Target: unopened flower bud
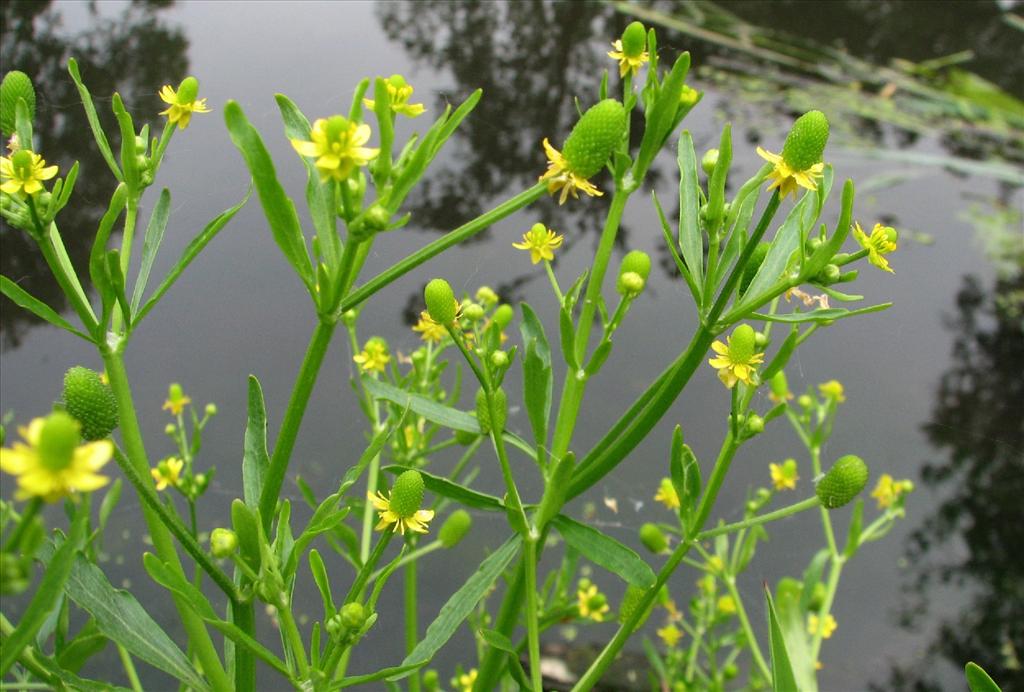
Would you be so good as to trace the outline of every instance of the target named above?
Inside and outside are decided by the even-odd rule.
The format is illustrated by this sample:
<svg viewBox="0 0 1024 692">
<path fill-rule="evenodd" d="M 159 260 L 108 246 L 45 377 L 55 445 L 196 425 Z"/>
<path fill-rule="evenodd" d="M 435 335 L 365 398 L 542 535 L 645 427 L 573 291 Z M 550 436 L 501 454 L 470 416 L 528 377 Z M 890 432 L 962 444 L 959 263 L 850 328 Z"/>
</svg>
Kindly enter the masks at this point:
<svg viewBox="0 0 1024 692">
<path fill-rule="evenodd" d="M 401 518 L 413 517 L 422 505 L 425 486 L 422 476 L 418 470 L 408 470 L 398 476 L 392 488 L 389 503 L 389 509 Z"/>
<path fill-rule="evenodd" d="M 82 436 L 87 442 L 106 438 L 119 424 L 119 409 L 117 399 L 109 386 L 103 382 L 99 373 L 84 367 L 76 366 L 71 368 L 65 373 L 63 391 L 63 405 L 65 410 L 82 425 Z"/>
<path fill-rule="evenodd" d="M 343 312 L 341 317 L 342 321 L 346 326 L 351 327 L 355 325 L 358 316 L 358 312 L 354 309 L 350 309 Z"/>
<path fill-rule="evenodd" d="M 498 306 L 494 313 L 493 318 L 494 323 L 502 330 L 508 327 L 514 316 L 514 310 L 509 304 L 503 304 Z"/>
<path fill-rule="evenodd" d="M 172 437 L 177 433 L 177 429 L 174 423 L 169 423 L 165 426 L 164 431 L 165 435 Z"/>
<path fill-rule="evenodd" d="M 210 539 L 211 553 L 217 558 L 226 558 L 231 556 L 238 549 L 238 538 L 235 532 L 226 528 L 215 528 L 211 533 Z"/>
<path fill-rule="evenodd" d="M 476 300 L 486 306 L 491 306 L 497 304 L 499 297 L 489 286 L 481 286 L 477 291 L 475 295 Z"/>
<path fill-rule="evenodd" d="M 387 226 L 391 216 L 390 212 L 379 204 L 374 204 L 366 213 L 365 219 L 368 227 L 375 231 L 383 231 Z"/>
<path fill-rule="evenodd" d="M 366 610 L 364 606 L 357 602 L 351 602 L 344 605 L 340 611 L 340 618 L 342 626 L 351 631 L 356 632 L 360 630 L 366 622 L 367 616 Z"/>
<path fill-rule="evenodd" d="M 762 332 L 755 332 L 755 347 L 757 351 L 763 351 L 767 347 L 769 343 L 769 337 Z"/>
<path fill-rule="evenodd" d="M 668 547 L 668 540 L 664 533 L 656 524 L 650 523 L 645 523 L 641 526 L 639 534 L 641 542 L 648 550 L 655 554 L 659 554 L 665 552 Z"/>
<path fill-rule="evenodd" d="M 649 255 L 643 251 L 635 250 L 630 252 L 624 257 L 620 266 L 616 288 L 620 295 L 629 296 L 636 296 L 642 291 L 649 276 L 651 267 L 651 261 Z"/>
<path fill-rule="evenodd" d="M 717 148 L 713 148 L 706 151 L 701 160 L 701 165 L 702 169 L 707 176 L 711 176 L 719 158 L 719 151 Z"/>
<path fill-rule="evenodd" d="M 805 171 L 815 164 L 821 162 L 823 157 L 823 152 L 829 136 L 829 124 L 827 118 L 821 111 L 812 110 L 799 117 L 794 123 L 785 141 L 782 152 L 782 157 L 785 164 L 795 171 Z"/>
<path fill-rule="evenodd" d="M 817 484 L 815 491 L 822 505 L 828 509 L 835 509 L 844 506 L 855 498 L 863 489 L 867 483 L 869 474 L 868 467 L 862 459 L 855 455 L 847 455 L 840 458 Z"/>
<path fill-rule="evenodd" d="M 562 149 L 562 155 L 570 172 L 582 178 L 590 178 L 603 168 L 615 148 L 623 138 L 626 128 L 626 115 L 623 105 L 614 99 L 606 99 L 589 108 L 579 120 L 566 140 Z"/>
<path fill-rule="evenodd" d="M 449 325 L 454 321 L 458 306 L 452 289 L 448 282 L 440 278 L 435 278 L 426 285 L 424 292 L 424 297 L 428 312 L 432 319 L 442 325 Z"/>
<path fill-rule="evenodd" d="M 762 417 L 756 414 L 752 414 L 747 418 L 745 428 L 747 433 L 752 436 L 763 432 L 764 428 L 764 421 Z"/>
<path fill-rule="evenodd" d="M 834 264 L 827 264 L 821 271 L 817 278 L 824 284 L 829 284 L 836 283 L 840 278 L 842 273 L 839 267 Z"/>
<path fill-rule="evenodd" d="M 422 685 L 425 692 L 440 692 L 440 681 L 438 672 L 433 669 L 429 669 L 422 675 Z"/>
<path fill-rule="evenodd" d="M 813 404 L 813 399 L 808 395 L 805 394 L 798 397 L 797 402 L 801 407 L 805 408 L 810 408 Z"/>
<path fill-rule="evenodd" d="M 463 316 L 471 322 L 476 322 L 483 318 L 485 311 L 484 307 L 478 303 L 470 302 L 463 305 Z"/>
<path fill-rule="evenodd" d="M 504 351 L 499 350 L 491 354 L 490 358 L 492 366 L 498 369 L 504 369 L 509 363 L 509 359 L 508 354 Z"/>
<path fill-rule="evenodd" d="M 206 404 L 205 409 L 205 414 L 211 417 L 216 416 L 218 412 L 218 407 L 213 402 Z"/>
<path fill-rule="evenodd" d="M 446 520 L 442 526 L 438 534 L 438 539 L 444 548 L 451 548 L 458 544 L 466 535 L 469 531 L 472 525 L 472 516 L 465 510 L 460 509 L 452 513 Z"/>
</svg>

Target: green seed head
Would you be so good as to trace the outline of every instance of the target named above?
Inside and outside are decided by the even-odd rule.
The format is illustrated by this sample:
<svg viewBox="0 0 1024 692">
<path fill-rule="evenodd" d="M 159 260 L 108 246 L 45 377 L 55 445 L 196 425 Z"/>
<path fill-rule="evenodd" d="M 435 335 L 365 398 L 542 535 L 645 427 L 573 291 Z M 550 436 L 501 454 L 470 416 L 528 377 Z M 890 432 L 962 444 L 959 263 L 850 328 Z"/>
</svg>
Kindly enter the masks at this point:
<svg viewBox="0 0 1024 692">
<path fill-rule="evenodd" d="M 467 511 L 460 509 L 452 513 L 443 524 L 438 534 L 438 539 L 444 548 L 451 548 L 458 544 L 466 535 L 469 531 L 472 525 L 472 520 L 471 516 Z"/>
<path fill-rule="evenodd" d="M 747 363 L 753 355 L 755 351 L 755 332 L 753 328 L 745 324 L 741 324 L 735 328 L 729 340 L 728 345 L 729 355 L 734 362 L 743 363 Z"/>
<path fill-rule="evenodd" d="M 476 302 L 463 305 L 463 314 L 470 322 L 477 322 L 484 316 L 485 310 L 483 306 Z"/>
<path fill-rule="evenodd" d="M 68 467 L 71 463 L 80 438 L 80 423 L 68 414 L 62 411 L 56 411 L 45 419 L 40 435 L 38 450 L 39 457 L 43 466 L 51 471 L 59 471 Z"/>
<path fill-rule="evenodd" d="M 640 56 L 646 48 L 647 31 L 641 22 L 636 21 L 629 24 L 624 31 L 621 38 L 622 51 L 625 56 L 634 58 Z"/>
<path fill-rule="evenodd" d="M 853 455 L 847 455 L 840 458 L 827 473 L 817 484 L 815 492 L 821 503 L 826 509 L 835 509 L 843 506 L 850 502 L 863 490 L 867 483 L 869 474 L 868 467 L 860 457 Z"/>
<path fill-rule="evenodd" d="M 433 320 L 444 325 L 448 325 L 454 322 L 457 309 L 456 300 L 452 289 L 448 282 L 440 278 L 435 278 L 426 285 L 424 292 L 424 296 L 428 312 Z"/>
<path fill-rule="evenodd" d="M 803 171 L 822 161 L 824 151 L 829 135 L 829 124 L 827 118 L 821 111 L 815 110 L 805 113 L 796 120 L 785 141 L 782 153 L 783 160 L 790 168 L 799 171 Z"/>
<path fill-rule="evenodd" d="M 624 623 L 630 619 L 636 611 L 645 595 L 645 589 L 633 585 L 629 585 L 623 597 L 619 610 L 619 621 Z M 638 629 L 645 624 L 651 613 L 655 604 L 653 600 L 646 610 L 637 622 L 636 629 Z"/>
<path fill-rule="evenodd" d="M 628 253 L 623 259 L 619 271 L 620 275 L 627 272 L 633 272 L 638 274 L 645 280 L 649 277 L 651 266 L 651 260 L 648 254 L 642 251 L 635 250 Z"/>
<path fill-rule="evenodd" d="M 483 433 L 488 434 L 491 430 L 491 419 L 487 396 L 486 392 L 481 387 L 476 394 L 476 411 L 479 424 Z M 503 431 L 507 417 L 507 396 L 503 389 L 499 387 L 493 394 L 495 406 L 495 416 L 497 428 L 499 432 Z"/>
<path fill-rule="evenodd" d="M 398 476 L 391 491 L 389 509 L 400 517 L 405 518 L 411 517 L 421 508 L 424 492 L 424 482 L 420 473 L 415 470 L 409 470 Z"/>
<path fill-rule="evenodd" d="M 624 135 L 626 126 L 626 114 L 622 104 L 613 99 L 606 99 L 593 106 L 583 114 L 564 143 L 562 154 L 571 173 L 583 178 L 590 178 L 601 170 Z"/>
<path fill-rule="evenodd" d="M 76 366 L 69 369 L 64 376 L 63 393 L 63 403 L 65 410 L 81 424 L 82 437 L 89 442 L 105 438 L 118 426 L 119 412 L 117 400 L 110 387 L 102 381 L 100 374 L 85 367 Z"/>
<path fill-rule="evenodd" d="M 194 102 L 198 96 L 199 85 L 198 81 L 195 77 L 189 76 L 181 82 L 177 91 L 177 100 L 178 104 L 188 104 Z"/>
<path fill-rule="evenodd" d="M 656 525 L 652 523 L 644 523 L 641 528 L 639 534 L 641 542 L 648 550 L 655 554 L 659 554 L 668 549 L 668 541 L 662 530 Z"/>
<path fill-rule="evenodd" d="M 0 84 L 0 129 L 4 134 L 9 136 L 14 134 L 16 129 L 16 107 L 19 99 L 23 99 L 26 103 L 30 120 L 34 120 L 36 105 L 36 95 L 30 78 L 23 72 L 15 70 L 7 73 Z M 22 146 L 31 148 L 31 142 L 22 144 Z"/>
<path fill-rule="evenodd" d="M 780 370 L 769 381 L 769 385 L 772 393 L 778 400 L 785 400 L 790 394 L 790 392 L 787 379 L 784 371 Z"/>
<path fill-rule="evenodd" d="M 505 330 L 511 322 L 514 316 L 514 310 L 509 304 L 503 304 L 498 306 L 494 313 L 493 317 L 494 323 L 498 325 L 501 330 Z"/>
<path fill-rule="evenodd" d="M 767 242 L 761 242 L 756 246 L 745 267 L 740 281 L 739 290 L 740 295 L 744 294 L 765 260 L 771 245 Z"/>
<path fill-rule="evenodd" d="M 226 528 L 215 528 L 211 533 L 210 539 L 211 553 L 217 558 L 226 558 L 231 556 L 238 549 L 238 538 L 235 532 Z"/>
</svg>

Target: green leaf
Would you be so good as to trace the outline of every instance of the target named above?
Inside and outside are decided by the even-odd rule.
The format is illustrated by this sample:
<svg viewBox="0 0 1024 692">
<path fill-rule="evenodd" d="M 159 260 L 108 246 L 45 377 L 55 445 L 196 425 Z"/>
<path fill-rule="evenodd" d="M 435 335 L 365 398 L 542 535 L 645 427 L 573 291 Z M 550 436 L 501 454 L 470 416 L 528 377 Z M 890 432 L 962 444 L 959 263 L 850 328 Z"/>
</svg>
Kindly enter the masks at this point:
<svg viewBox="0 0 1024 692">
<path fill-rule="evenodd" d="M 209 690 L 208 686 L 197 673 L 188 659 L 158 624 L 129 592 L 114 588 L 100 569 L 78 554 L 65 587 L 65 593 L 96 620 L 97 628 L 136 657 L 199 690 Z"/>
<path fill-rule="evenodd" d="M 148 313 L 171 287 L 193 260 L 246 203 L 251 193 L 251 187 L 243 199 L 236 205 L 226 210 L 210 221 L 185 249 L 181 257 L 164 279 L 158 288 L 137 314 L 135 318 L 133 327 L 141 322 Z"/>
<path fill-rule="evenodd" d="M 603 533 L 560 514 L 551 521 L 569 545 L 589 560 L 622 578 L 628 583 L 641 588 L 649 588 L 656 582 L 656 577 L 651 567 L 631 549 Z"/>
<path fill-rule="evenodd" d="M 78 692 L 131 692 L 127 687 L 114 686 L 109 683 L 82 678 L 63 668 L 50 657 L 42 655 L 36 655 L 36 662 L 48 673 L 62 682 L 66 689 Z"/>
<path fill-rule="evenodd" d="M 852 557 L 859 546 L 863 519 L 863 498 L 858 498 L 854 506 L 848 530 L 847 539 L 843 553 L 846 558 Z"/>
<path fill-rule="evenodd" d="M 405 417 L 404 412 L 394 424 L 389 425 L 375 435 L 357 463 L 349 468 L 344 475 L 337 491 L 338 494 L 343 494 L 356 482 L 371 460 L 378 455 L 394 431 L 400 427 Z"/>
<path fill-rule="evenodd" d="M 479 631 L 481 636 L 488 645 L 505 652 L 513 654 L 518 656 L 518 651 L 515 646 L 506 636 L 495 630 L 485 628 Z"/>
<path fill-rule="evenodd" d="M 281 575 L 287 580 L 291 579 L 297 568 L 299 559 L 307 546 L 319 535 L 332 530 L 341 523 L 350 512 L 351 507 L 346 507 L 338 510 L 334 509 L 341 497 L 340 493 L 335 493 L 324 500 L 317 509 L 304 530 L 284 554 L 285 564 Z"/>
<path fill-rule="evenodd" d="M 466 506 L 487 511 L 505 511 L 506 508 L 502 500 L 496 497 L 467 488 L 443 477 L 432 474 L 417 468 L 422 476 L 426 489 L 433 493 L 460 503 Z M 397 476 L 411 468 L 399 465 L 388 465 L 384 470 Z"/>
<path fill-rule="evenodd" d="M 525 302 L 520 304 L 523 317 L 519 325 L 522 336 L 525 353 L 523 360 L 524 393 L 524 402 L 534 435 L 535 442 L 539 448 L 547 448 L 547 429 L 549 424 L 553 385 L 550 348 L 542 324 L 531 307 Z"/>
<path fill-rule="evenodd" d="M 325 621 L 335 613 L 336 609 L 331 591 L 330 583 L 325 564 L 320 554 L 316 549 L 312 549 L 309 554 L 308 559 L 312 576 L 320 592 L 323 604 L 324 616 Z"/>
<path fill-rule="evenodd" d="M 748 316 L 752 319 L 759 319 L 764 321 L 786 323 L 821 322 L 826 322 L 885 310 L 892 306 L 893 302 L 889 302 L 853 310 L 849 310 L 841 308 L 830 308 L 813 310 L 808 312 L 797 312 L 780 315 L 772 315 L 753 313 Z"/>
<path fill-rule="evenodd" d="M 48 561 L 46 571 L 35 593 L 22 615 L 18 625 L 10 635 L 4 638 L 2 650 L 0 654 L 0 678 L 6 674 L 26 646 L 31 644 L 37 632 L 58 602 L 67 581 L 71 574 L 77 552 L 84 540 L 88 515 L 87 505 L 80 507 L 71 526 L 69 538 L 63 542 Z"/>
<path fill-rule="evenodd" d="M 94 286 L 99 294 L 104 308 L 106 313 L 109 306 L 115 299 L 115 294 L 105 267 L 106 246 L 115 223 L 127 203 L 127 194 L 128 190 L 125 184 L 119 184 L 112 196 L 106 212 L 101 219 L 90 253 L 89 262 L 89 274 Z"/>
<path fill-rule="evenodd" d="M 429 625 L 423 638 L 403 661 L 402 666 L 419 667 L 429 662 L 440 648 L 449 640 L 459 626 L 491 589 L 494 584 L 520 549 L 521 541 L 520 536 L 512 536 L 502 546 L 483 561 L 478 569 L 446 603 L 441 609 L 436 619 Z M 388 679 L 396 681 L 407 676 L 408 672 L 394 674 Z"/>
<path fill-rule="evenodd" d="M 726 180 L 731 163 L 732 153 L 731 125 L 727 123 L 723 129 L 720 140 L 718 160 L 712 172 L 708 185 L 707 227 L 709 233 L 716 233 L 722 224 L 724 213 Z"/>
<path fill-rule="evenodd" d="M 1001 692 L 999 685 L 988 675 L 986 671 L 974 662 L 968 662 L 965 667 L 965 674 L 968 685 L 971 692 Z"/>
<path fill-rule="evenodd" d="M 101 125 L 90 93 L 82 81 L 77 63 L 73 57 L 68 59 L 68 70 L 79 92 L 87 119 L 100 152 L 118 181 L 123 181 L 124 178 L 116 162 L 105 134 Z"/>
<path fill-rule="evenodd" d="M 782 578 L 777 587 L 775 606 L 778 623 L 784 639 L 791 669 L 797 682 L 797 688 L 803 692 L 816 692 L 818 688 L 814 661 L 811 655 L 809 638 L 806 632 L 807 611 L 801 608 L 802 585 L 793 578 Z"/>
<path fill-rule="evenodd" d="M 136 134 L 132 118 L 125 108 L 120 94 L 114 92 L 112 99 L 112 109 L 119 126 L 121 138 L 121 167 L 124 174 L 124 182 L 133 190 L 138 191 L 140 179 L 136 155 L 135 138 Z"/>
<path fill-rule="evenodd" d="M 677 59 L 668 75 L 662 83 L 656 99 L 653 104 L 646 112 L 644 133 L 634 168 L 634 175 L 637 180 L 641 180 L 674 127 L 676 113 L 679 107 L 679 100 L 690 65 L 690 54 L 684 51 Z"/>
<path fill-rule="evenodd" d="M 169 218 L 171 197 L 168 189 L 164 188 L 161 192 L 158 200 L 151 213 L 145 234 L 140 268 L 135 282 L 131 304 L 132 311 L 137 311 L 142 299 L 150 274 L 152 266 L 162 241 Z"/>
<path fill-rule="evenodd" d="M 666 217 L 658 199 L 655 191 L 652 190 L 652 200 L 659 218 L 665 244 L 668 249 L 677 269 L 686 282 L 696 302 L 699 306 L 702 287 L 696 284 L 678 250 L 676 241 L 673 239 L 672 230 L 669 225 Z"/>
<path fill-rule="evenodd" d="M 365 375 L 362 380 L 364 386 L 373 397 L 387 400 L 426 418 L 430 421 L 451 429 L 455 430 L 480 434 L 480 428 L 475 417 L 466 412 L 447 406 L 436 401 L 420 395 L 407 392 L 387 383 L 380 381 Z"/>
<path fill-rule="evenodd" d="M 31 312 L 48 323 L 65 330 L 93 344 L 93 339 L 73 326 L 47 305 L 27 292 L 6 276 L 0 276 L 0 291 L 17 305 Z"/>
<path fill-rule="evenodd" d="M 56 661 L 59 666 L 73 673 L 77 673 L 88 660 L 106 648 L 110 640 L 97 629 L 94 619 L 90 618 L 84 626 L 80 628 L 74 638 L 63 646 L 57 656 Z M 37 642 L 37 647 L 42 645 Z"/>
<path fill-rule="evenodd" d="M 769 630 L 772 676 L 772 687 L 775 692 L 799 692 L 791 665 L 771 594 L 766 584 L 765 593 L 767 602 L 769 619 Z"/>
<path fill-rule="evenodd" d="M 260 496 L 262 492 L 264 477 L 270 462 L 267 444 L 267 423 L 264 398 L 260 383 L 254 375 L 248 377 L 248 415 L 244 438 L 244 447 L 242 465 L 243 488 L 245 503 L 254 510 L 258 509 Z"/>
<path fill-rule="evenodd" d="M 256 129 L 250 124 L 237 102 L 229 100 L 224 109 L 224 115 L 231 139 L 242 154 L 250 171 L 272 234 L 281 251 L 313 295 L 313 270 L 297 213 L 293 202 L 287 195 L 277 178 L 272 159 Z"/>
<path fill-rule="evenodd" d="M 826 548 L 818 551 L 808 566 L 804 573 L 803 580 L 800 590 L 799 607 L 800 611 L 805 612 L 809 610 L 815 587 L 821 580 L 825 564 L 828 560 L 830 553 Z M 780 583 L 780 602 L 782 593 L 781 590 L 782 586 Z"/>
<path fill-rule="evenodd" d="M 571 371 L 577 371 L 579 367 L 575 349 L 576 349 L 575 330 L 569 310 L 564 307 L 559 312 L 559 331 L 561 347 L 564 359 Z"/>
<path fill-rule="evenodd" d="M 684 131 L 679 138 L 677 163 L 680 171 L 678 241 L 683 259 L 689 272 L 695 283 L 698 297 L 702 297 L 702 290 L 704 273 L 703 264 L 703 234 L 699 219 L 700 203 L 698 193 L 700 186 L 697 171 L 697 165 L 692 138 L 689 131 Z"/>
</svg>

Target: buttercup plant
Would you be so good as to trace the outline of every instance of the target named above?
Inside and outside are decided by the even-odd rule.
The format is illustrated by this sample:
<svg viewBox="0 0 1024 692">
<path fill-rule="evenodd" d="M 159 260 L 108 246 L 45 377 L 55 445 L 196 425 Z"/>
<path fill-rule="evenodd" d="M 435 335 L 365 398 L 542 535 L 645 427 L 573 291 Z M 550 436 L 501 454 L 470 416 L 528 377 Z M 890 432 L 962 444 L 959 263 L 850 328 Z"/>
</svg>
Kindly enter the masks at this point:
<svg viewBox="0 0 1024 692">
<path fill-rule="evenodd" d="M 135 122 L 116 93 L 111 101 L 118 132 L 106 133 L 74 60 L 68 64 L 94 138 L 117 184 L 95 236 L 86 278 L 75 273 L 61 239 L 59 213 L 72 199 L 78 163 L 61 176 L 33 146 L 34 87 L 22 73 L 10 72 L 0 88 L 0 124 L 11 145 L 0 169 L 0 214 L 35 241 L 79 321 L 76 325 L 3 276 L 0 287 L 16 304 L 94 346 L 105 370 L 69 369 L 59 409 L 34 419 L 1 458 L 18 485 L 1 512 L 4 593 L 25 592 L 26 605 L 16 623 L 3 616 L 0 675 L 11 680 L 74 690 L 107 685 L 79 676 L 94 639 L 114 643 L 128 683 L 140 690 L 139 661 L 193 690 L 334 689 L 386 685 L 437 691 L 443 679 L 459 690 L 544 689 L 540 641 L 561 624 L 615 623 L 616 632 L 573 684 L 576 692 L 592 689 L 648 619 L 661 644 L 645 643 L 653 689 L 816 689 L 822 643 L 841 627 L 832 612 L 843 566 L 902 517 L 912 485 L 882 473 L 873 488 L 879 514 L 869 522 L 860 495 L 882 464 L 854 455 L 822 458 L 845 394 L 835 379 L 797 396 L 790 391 L 784 368 L 816 331 L 889 306 L 831 307 L 860 299 L 834 287 L 856 279 L 859 259 L 887 271 L 898 234 L 879 223 L 868 236 L 853 216 L 854 185 L 844 182 L 837 218 L 822 216 L 836 177 L 825 156 L 830 123 L 814 110 L 797 119 L 779 153 L 735 151 L 728 124 L 715 147 L 698 158 L 691 134 L 679 126 L 702 94 L 687 83 L 689 53 L 664 67 L 655 32 L 634 21 L 608 52 L 621 91 L 605 76 L 598 94 L 579 94 L 582 115 L 557 150 L 558 132 L 537 143 L 537 183 L 366 278 L 362 270 L 378 236 L 409 224 L 405 202 L 444 145 L 483 96 L 479 90 L 404 143 L 396 142 L 395 119 L 427 120 L 402 75 L 364 79 L 354 90 L 348 112 L 310 119 L 286 95 L 275 96 L 293 158 L 275 162 L 238 102 L 208 105 L 194 76 L 160 90 L 166 122 L 158 138 Z M 210 221 L 153 291 L 149 279 L 172 210 L 170 190 L 158 194 L 139 249 L 136 237 L 143 194 L 157 181 L 166 148 L 193 120 L 219 110 L 248 171 L 271 235 L 311 301 L 311 338 L 271 447 L 260 380 L 250 375 L 239 496 L 223 509 L 224 526 L 198 526 L 196 517 L 214 470 L 198 461 L 203 429 L 218 411 L 211 403 L 199 414 L 181 384 L 171 384 L 164 406 L 172 452 L 157 460 L 143 437 L 124 359 L 134 331 L 251 195 Z M 624 209 L 667 144 L 679 163 L 679 216 L 670 224 L 656 195 L 651 195 L 668 251 L 699 319 L 691 339 L 590 450 L 575 435 L 590 380 L 614 357 L 614 338 L 650 280 L 651 258 L 639 249 L 626 253 L 612 279 L 607 277 Z M 547 328 L 529 304 L 509 305 L 489 286 L 465 294 L 420 266 L 549 194 L 566 203 L 605 205 L 608 211 L 590 268 L 570 277 L 553 266 L 564 236 L 534 214 L 519 243 L 524 270 L 545 270 L 559 318 Z M 699 460 L 676 425 L 651 514 L 636 538 L 649 557 L 573 517 L 573 504 L 627 459 L 652 432 L 700 368 L 717 374 L 722 384 L 721 448 L 715 461 Z M 368 426 L 367 447 L 349 460 L 324 498 L 300 476 L 291 459 L 310 397 L 339 326 L 348 340 L 352 387 Z M 174 603 L 186 647 L 172 640 L 132 594 L 114 589 L 96 558 L 98 541 L 120 491 L 110 457 L 136 493 L 152 542 L 142 566 Z M 752 621 L 739 584 L 772 522 L 806 511 L 819 512 L 825 548 L 811 555 L 802 578 L 783 578 L 766 597 L 768 623 Z M 436 616 L 420 607 L 418 577 L 436 551 L 454 549 L 484 512 L 507 522 L 507 539 L 490 550 Z M 783 460 L 764 460 L 764 486 L 751 490 L 737 522 L 712 521 L 736 452 L 785 418 L 803 447 Z M 424 280 L 422 313 L 403 343 L 359 334 L 360 310 L 374 295 L 413 270 Z M 352 675 L 348 665 L 372 628 L 402 633 L 392 666 Z M 425 668 L 464 622 L 474 634 L 479 654 L 442 673 Z M 311 228 L 305 228 L 275 169 L 302 167 Z M 295 611 L 296 588 L 318 591 L 323 609 L 308 625 Z M 727 197 L 733 157 L 768 161 Z M 47 534 L 41 504 L 63 499 L 71 523 Z M 487 465 L 500 469 L 504 492 L 499 498 L 472 486 Z M 301 527 L 284 492 L 294 480 L 313 516 Z M 271 616 L 280 641 L 260 640 L 257 601 Z M 380 601 L 383 587 L 401 571 L 402 604 Z M 435 456 L 458 449 L 459 460 L 445 476 L 430 466 Z M 621 604 L 605 596 L 612 575 L 628 586 Z M 541 493 L 527 498 L 521 490 L 527 472 L 540 479 Z M 849 514 L 846 542 L 840 546 L 833 521 Z M 83 610 L 86 624 L 71 632 L 70 609 Z M 48 566 L 39 580 L 32 573 L 33 558 Z M 861 249 L 843 252 L 852 231 Z M 111 486 L 93 512 L 92 494 Z"/>
</svg>

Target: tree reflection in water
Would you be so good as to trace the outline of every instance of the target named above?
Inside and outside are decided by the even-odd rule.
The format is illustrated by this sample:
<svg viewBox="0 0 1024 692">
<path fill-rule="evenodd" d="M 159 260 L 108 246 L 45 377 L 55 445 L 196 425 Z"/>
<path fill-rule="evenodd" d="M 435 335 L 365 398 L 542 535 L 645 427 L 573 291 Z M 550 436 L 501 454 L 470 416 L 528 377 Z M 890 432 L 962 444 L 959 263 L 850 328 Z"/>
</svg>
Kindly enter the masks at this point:
<svg viewBox="0 0 1024 692">
<path fill-rule="evenodd" d="M 116 90 L 135 113 L 136 125 L 157 124 L 160 102 L 152 85 L 178 82 L 188 69 L 187 42 L 182 28 L 167 26 L 159 14 L 174 3 L 168 0 L 134 1 L 115 17 L 91 2 L 87 7 L 89 19 L 79 31 L 64 30 L 62 12 L 50 2 L 20 1 L 0 2 L 0 61 L 6 69 L 19 69 L 30 76 L 37 89 L 36 147 L 48 161 L 59 165 L 63 176 L 75 160 L 80 161 L 83 174 L 78 178 L 71 204 L 63 210 L 58 219 L 68 253 L 80 275 L 84 275 L 93 236 L 115 183 L 88 130 L 76 88 L 66 70 L 67 58 L 75 57 L 97 104 L 97 110 L 107 132 L 117 132 L 116 123 L 109 108 L 110 97 Z M 0 255 L 0 271 L 59 312 L 66 308 L 65 299 L 34 242 L 25 234 L 0 222 L 3 251 Z M 40 320 L 1 297 L 0 301 L 0 341 L 4 349 L 17 346 L 29 328 Z"/>
</svg>

